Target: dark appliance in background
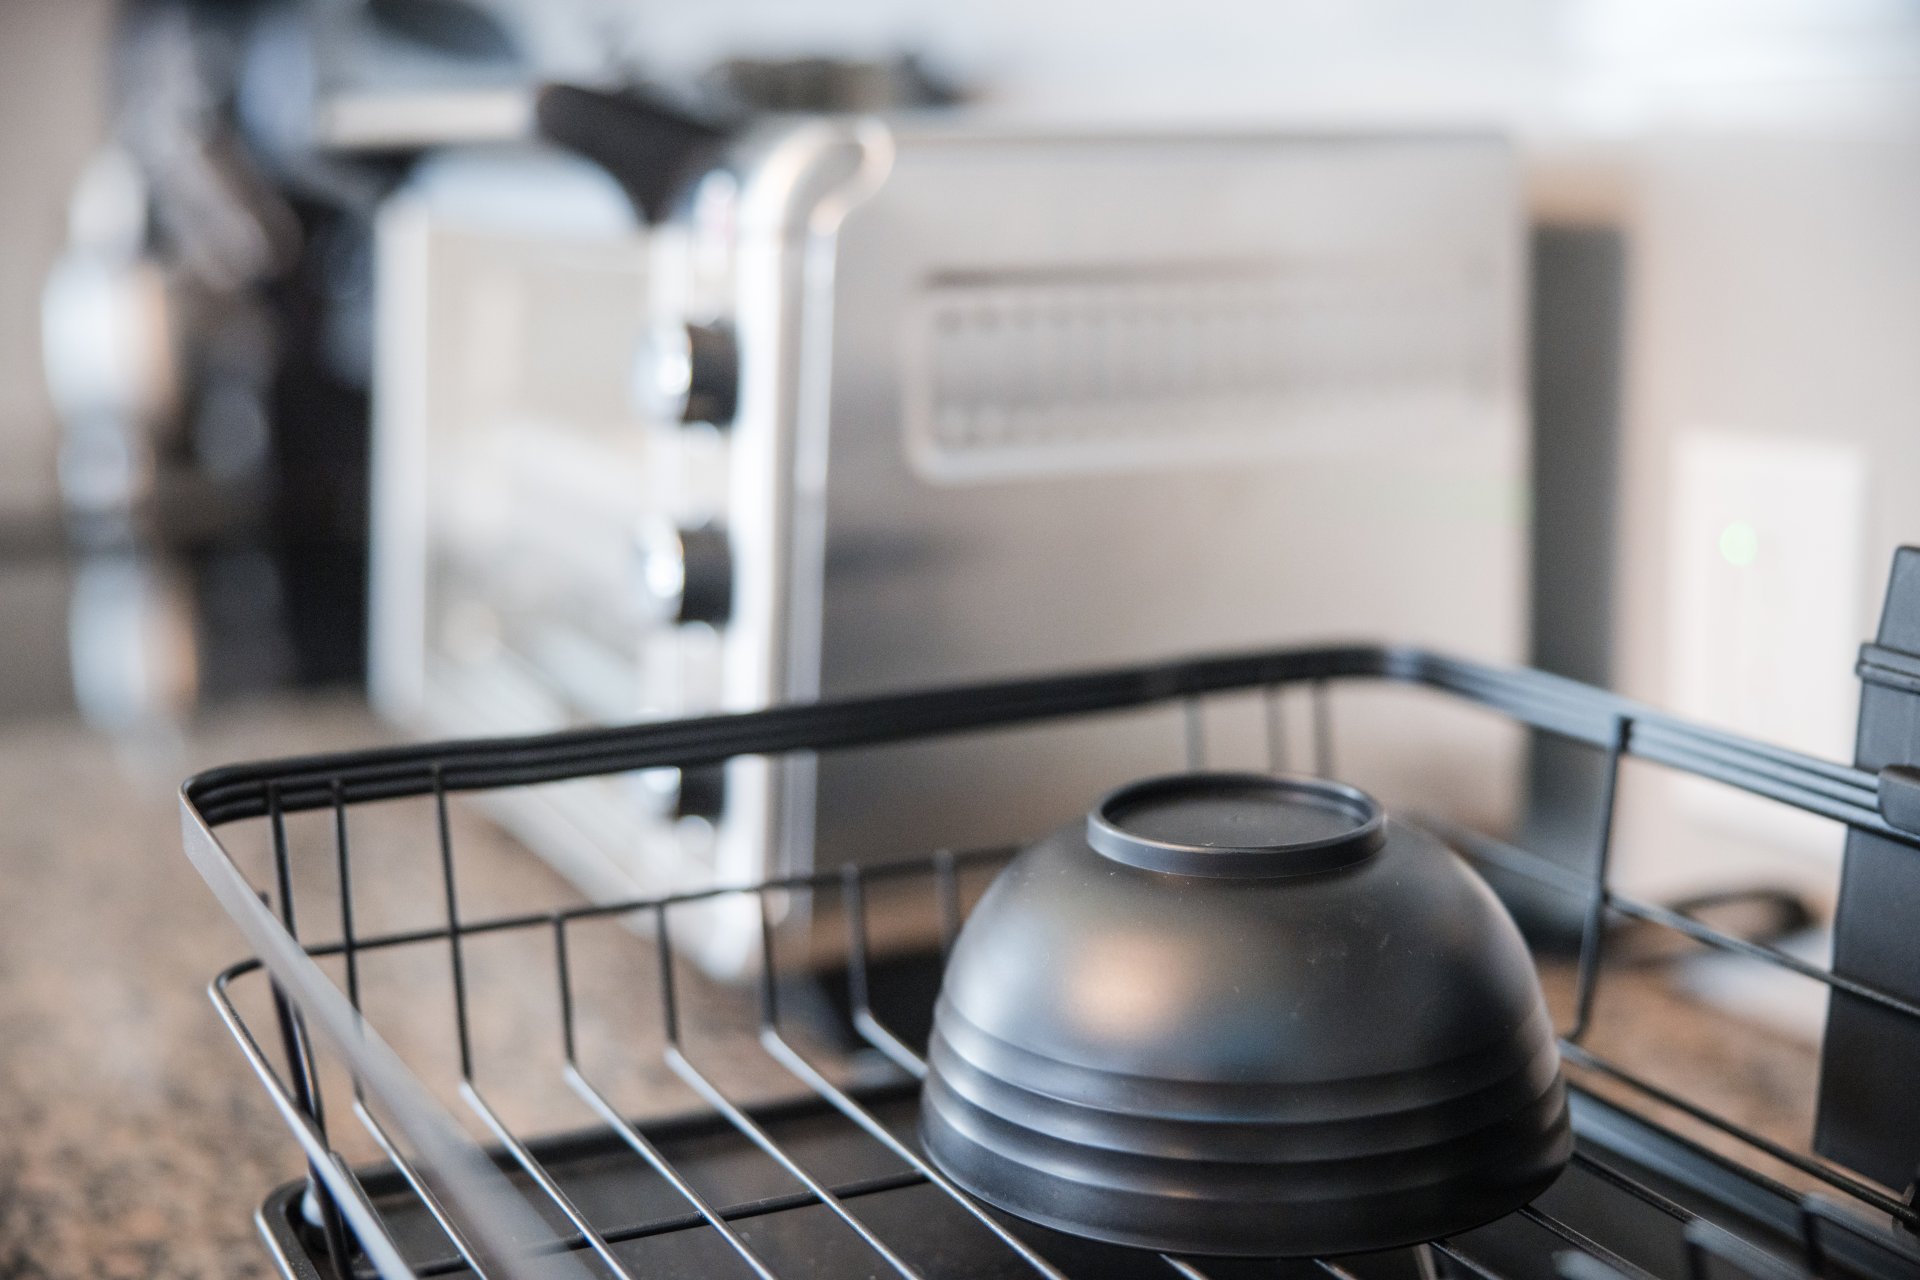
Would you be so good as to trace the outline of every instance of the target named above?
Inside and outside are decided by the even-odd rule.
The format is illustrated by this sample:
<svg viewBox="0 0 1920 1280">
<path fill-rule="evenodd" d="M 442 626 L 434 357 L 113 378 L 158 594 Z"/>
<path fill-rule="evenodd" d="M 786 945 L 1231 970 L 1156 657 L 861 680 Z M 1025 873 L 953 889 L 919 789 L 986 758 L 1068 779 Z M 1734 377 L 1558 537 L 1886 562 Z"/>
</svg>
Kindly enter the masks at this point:
<svg viewBox="0 0 1920 1280">
<path fill-rule="evenodd" d="M 112 134 L 72 196 L 68 247 L 48 278 L 42 307 L 48 380 L 62 421 L 58 479 L 74 567 L 69 633 L 75 696 L 90 721 L 117 730 L 169 724 L 199 701 L 283 687 L 357 683 L 364 671 L 370 287 L 369 210 L 403 166 L 393 159 L 337 164 L 274 149 L 247 118 L 248 86 L 271 60 L 262 6 L 158 3 L 127 6 L 112 37 Z"/>
<path fill-rule="evenodd" d="M 1601 688 L 1619 687 L 1621 659 L 1619 629 L 1628 576 L 1622 566 L 1626 507 L 1644 521 L 1648 500 L 1625 477 L 1629 329 L 1634 271 L 1633 218 L 1624 208 L 1564 210 L 1536 210 L 1529 246 L 1529 408 L 1531 413 L 1529 634 L 1530 666 Z M 1604 761 L 1552 734 L 1535 732 L 1528 739 L 1519 842 L 1575 874 L 1583 871 L 1593 837 L 1605 818 Z M 1674 910 L 1709 912 L 1730 929 L 1761 942 L 1797 939 L 1824 914 L 1805 885 L 1758 873 L 1721 886 L 1661 895 Z M 1586 920 L 1583 905 L 1527 879 L 1488 869 L 1489 878 L 1536 945 L 1561 952 L 1578 946 Z"/>
<path fill-rule="evenodd" d="M 1529 610 L 1530 666 L 1588 684 L 1611 688 L 1615 677 L 1612 633 L 1627 310 L 1628 238 L 1624 226 L 1605 220 L 1539 218 L 1531 231 L 1529 267 L 1529 403 L 1532 425 Z M 1601 816 L 1596 802 L 1603 765 L 1589 753 L 1550 734 L 1534 733 L 1528 741 L 1521 842 L 1571 869 L 1579 870 Z M 1578 905 L 1525 879 L 1492 873 L 1491 878 L 1537 944 L 1565 945 L 1578 940 L 1583 917 Z"/>
<path fill-rule="evenodd" d="M 443 145 L 509 139 L 538 79 L 525 30 L 533 17 L 454 0 L 377 0 L 363 4 L 195 0 L 130 0 L 118 14 L 109 50 L 110 136 L 71 194 L 68 243 L 44 286 L 43 339 L 48 382 L 60 421 L 59 492 L 73 575 L 68 633 L 75 698 L 90 721 L 117 731 L 169 725 L 201 701 L 288 687 L 360 684 L 367 670 L 369 436 L 374 303 L 372 232 L 375 210 L 423 154 Z M 910 56 L 880 61 L 733 59 L 714 68 L 679 96 L 721 116 L 759 110 L 870 109 L 955 102 L 957 90 Z"/>
</svg>

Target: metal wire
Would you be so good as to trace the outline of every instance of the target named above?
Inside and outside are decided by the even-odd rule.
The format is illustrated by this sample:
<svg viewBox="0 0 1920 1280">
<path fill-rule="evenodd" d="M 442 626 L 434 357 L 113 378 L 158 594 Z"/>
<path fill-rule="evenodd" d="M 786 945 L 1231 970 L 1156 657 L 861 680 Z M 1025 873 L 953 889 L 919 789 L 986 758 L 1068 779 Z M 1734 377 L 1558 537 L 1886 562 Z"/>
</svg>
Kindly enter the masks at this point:
<svg viewBox="0 0 1920 1280">
<path fill-rule="evenodd" d="M 1674 1109 L 1822 1182 L 1900 1221 L 1912 1223 L 1920 1219 L 1913 1208 L 1862 1181 L 1790 1149 L 1651 1082 L 1569 1041 L 1562 1041 L 1562 1058 L 1626 1086 L 1652 1101 Z"/>
<path fill-rule="evenodd" d="M 908 1280 L 919 1280 L 919 1274 L 864 1222 L 850 1212 L 838 1196 L 775 1142 L 767 1131 L 702 1073 L 684 1051 L 673 993 L 674 983 L 668 914 L 663 906 L 655 920 L 662 962 L 661 979 L 664 1004 L 668 1011 L 667 1041 L 662 1054 L 670 1068 L 743 1136 L 810 1191 L 814 1197 L 848 1227 L 895 1272 Z"/>
<path fill-rule="evenodd" d="M 405 1263 L 359 1182 L 335 1152 L 309 1112 L 281 1078 L 227 994 L 227 986 L 242 967 L 237 966 L 217 976 L 208 992 L 222 1019 L 306 1155 L 312 1184 L 322 1188 L 316 1199 L 349 1220 L 368 1260 L 385 1275 L 408 1275 Z M 344 1261 L 349 1257 L 343 1241 L 336 1242 L 330 1230 L 324 1242 L 326 1253 L 322 1260 L 340 1276 L 348 1275 Z"/>
<path fill-rule="evenodd" d="M 1608 919 L 1624 915 L 1815 980 L 1906 1017 L 1920 1017 L 1919 1006 L 1676 913 L 1617 894 L 1609 882 L 1614 811 L 1621 760 L 1645 758 L 1914 845 L 1879 816 L 1872 775 L 1686 724 L 1595 690 L 1534 672 L 1503 671 L 1407 650 L 1286 651 L 611 731 L 369 752 L 216 770 L 183 789 L 190 852 L 227 903 L 246 882 L 211 828 L 246 816 L 268 818 L 279 929 L 297 939 L 287 812 L 332 808 L 340 940 L 263 953 L 286 1065 L 284 1077 L 262 1051 L 226 992 L 244 964 L 215 981 L 214 1002 L 303 1149 L 322 1224 L 320 1261 L 344 1278 L 357 1258 L 386 1277 L 410 1273 L 363 1183 L 332 1148 L 304 1006 L 287 992 L 313 990 L 312 958 L 342 956 L 347 1000 L 358 1017 L 366 954 L 394 947 L 445 945 L 459 1064 L 459 1096 L 564 1227 L 529 1233 L 521 1257 L 590 1253 L 615 1277 L 632 1274 L 613 1246 L 664 1230 L 710 1230 L 761 1280 L 778 1273 L 732 1224 L 744 1218 L 810 1205 L 821 1207 L 894 1274 L 916 1278 L 920 1272 L 852 1206 L 863 1195 L 912 1185 L 934 1187 L 1030 1271 L 1060 1280 L 1066 1276 L 1018 1234 L 961 1192 L 785 1032 L 770 903 L 775 894 L 836 891 L 845 914 L 849 1020 L 858 1039 L 910 1080 L 925 1077 L 925 1059 L 873 1009 L 869 887 L 916 877 L 934 897 L 943 955 L 953 946 L 962 913 L 959 870 L 1005 857 L 1005 851 L 938 851 L 929 858 L 637 900 L 466 920 L 459 899 L 450 794 L 662 764 L 693 765 L 741 754 L 858 745 L 1178 700 L 1189 768 L 1206 763 L 1205 695 L 1244 687 L 1260 690 L 1269 767 L 1286 763 L 1282 689 L 1307 685 L 1314 769 L 1334 771 L 1331 680 L 1380 676 L 1442 689 L 1607 755 L 1595 850 L 1586 875 L 1557 870 L 1528 852 L 1477 837 L 1468 851 L 1584 897 L 1585 911 L 1573 1017 L 1562 1047 L 1567 1061 L 1779 1160 L 1865 1206 L 1912 1226 L 1920 1215 L 1889 1193 L 1735 1123 L 1604 1058 L 1584 1042 L 1605 972 Z M 549 930 L 555 962 L 562 1057 L 557 1082 L 688 1205 L 686 1215 L 638 1223 L 593 1223 L 529 1140 L 514 1132 L 476 1083 L 467 938 Z M 652 922 L 663 1062 L 727 1128 L 803 1188 L 748 1205 L 722 1206 L 702 1193 L 660 1145 L 589 1078 L 578 1056 L 571 925 L 641 912 Z M 739 893 L 752 896 L 761 915 L 759 1048 L 827 1108 L 906 1167 L 899 1173 L 834 1187 L 815 1175 L 693 1058 L 676 979 L 670 915 L 677 909 Z M 363 937 L 355 925 L 349 808 L 372 799 L 426 795 L 433 806 L 444 924 Z M 1678 1133 L 1666 1133 L 1673 1145 L 1798 1208 L 1802 1256 L 1789 1262 L 1728 1232 L 1582 1147 L 1574 1163 L 1600 1186 L 1648 1205 L 1683 1231 L 1695 1268 L 1708 1257 L 1781 1276 L 1821 1273 L 1830 1231 L 1843 1231 L 1905 1259 L 1898 1242 Z M 461 1179 L 430 1149 L 411 1157 L 366 1104 L 359 1048 L 327 1018 L 326 1045 L 349 1069 L 356 1119 L 458 1257 L 422 1264 L 419 1273 L 521 1274 L 468 1236 L 473 1199 L 447 1200 L 436 1188 Z M 1537 1205 L 1519 1215 L 1596 1274 L 1647 1275 L 1607 1245 Z M 1440 1240 L 1416 1259 L 1427 1276 L 1438 1272 L 1434 1259 L 1486 1280 L 1502 1274 L 1459 1240 Z M 1204 1278 L 1204 1262 L 1166 1256 L 1170 1274 Z M 1343 1280 L 1353 1274 L 1339 1262 L 1318 1260 L 1321 1273 Z"/>
<path fill-rule="evenodd" d="M 893 1136 L 886 1127 L 844 1090 L 835 1085 L 780 1032 L 776 1007 L 770 1001 L 761 1028 L 761 1043 L 775 1060 L 883 1147 L 943 1191 L 1037 1273 L 1052 1280 L 1068 1280 L 1032 1248 L 996 1220 L 916 1152 Z M 760 900 L 764 943 L 762 952 L 764 981 L 773 984 L 773 936 L 762 896 Z M 897 1037 L 887 1037 L 899 1045 Z"/>
<path fill-rule="evenodd" d="M 599 1118 L 691 1204 L 700 1216 L 754 1272 L 765 1280 L 777 1280 L 775 1274 L 726 1219 L 634 1125 L 619 1113 L 618 1109 L 570 1061 L 564 1069 L 565 1080 Z"/>
<path fill-rule="evenodd" d="M 1617 789 L 1621 760 L 1630 742 L 1632 721 L 1623 716 L 1615 720 L 1608 745 L 1600 808 L 1601 813 L 1593 858 L 1586 916 L 1583 925 L 1578 963 L 1574 1021 L 1564 1038 L 1578 1044 L 1589 1028 L 1606 934 L 1606 912 Z"/>
<path fill-rule="evenodd" d="M 387 1131 L 367 1109 L 363 1102 L 356 1100 L 355 1113 L 386 1159 L 401 1175 L 441 1230 L 446 1233 L 464 1265 L 476 1275 L 484 1278 L 487 1273 L 465 1235 L 444 1204 L 394 1142 Z"/>
<path fill-rule="evenodd" d="M 1694 1280 L 1708 1280 L 1710 1273 L 1706 1260 L 1711 1256 L 1726 1261 L 1751 1280 L 1813 1280 L 1814 1272 L 1766 1251 L 1710 1222 L 1696 1219 L 1686 1225 L 1684 1236 L 1690 1277 Z"/>
<path fill-rule="evenodd" d="M 470 1080 L 462 1080 L 460 1090 L 461 1096 L 512 1159 L 535 1183 L 551 1203 L 555 1205 L 616 1277 L 626 1280 L 634 1280 L 633 1274 L 612 1251 L 611 1245 L 595 1228 L 554 1176 L 519 1137 L 504 1123 Z"/>
<path fill-rule="evenodd" d="M 868 977 L 868 955 L 865 908 L 865 883 L 858 867 L 850 864 L 842 871 L 843 898 L 848 934 L 848 992 L 852 1023 L 858 1034 L 894 1065 L 916 1079 L 925 1079 L 927 1065 L 905 1042 L 882 1024 L 871 1007 Z M 944 901 L 954 896 L 950 888 L 951 859 L 945 863 L 939 883 L 949 886 L 949 892 L 942 895 Z"/>
<path fill-rule="evenodd" d="M 309 1120 L 323 1146 L 327 1141 L 325 1113 L 318 1073 L 304 1021 L 277 982 L 272 986 L 274 1007 L 283 1045 L 294 1074 L 293 1103 Z M 327 1264 L 338 1274 L 344 1274 L 350 1254 L 340 1208 L 323 1173 L 323 1164 L 310 1158 L 308 1168 L 308 1192 L 314 1199 L 321 1221 Z M 284 817 L 276 787 L 268 794 L 271 844 L 281 922 L 289 938 L 298 938 L 292 881 L 291 859 Z"/>
<path fill-rule="evenodd" d="M 1335 776 L 1331 702 L 1328 681 L 1324 678 L 1314 680 L 1310 686 L 1312 698 L 1312 720 L 1316 775 L 1330 779 Z"/>
<path fill-rule="evenodd" d="M 1184 701 L 1183 710 L 1185 766 L 1188 771 L 1198 771 L 1206 768 L 1205 718 L 1202 699 L 1190 696 Z"/>
<path fill-rule="evenodd" d="M 1520 1216 L 1544 1229 L 1561 1241 L 1631 1280 L 1659 1280 L 1649 1272 L 1626 1259 L 1534 1205 L 1527 1205 L 1518 1212 Z"/>
<path fill-rule="evenodd" d="M 1286 773 L 1288 757 L 1283 705 L 1280 686 L 1268 685 L 1261 689 L 1267 763 L 1269 770 L 1276 773 Z"/>
<path fill-rule="evenodd" d="M 1430 1242 L 1429 1247 L 1438 1254 L 1482 1280 L 1503 1280 L 1499 1273 L 1460 1250 L 1449 1241 L 1443 1239 Z"/>
<path fill-rule="evenodd" d="M 472 1078 L 473 1058 L 465 973 L 463 936 L 455 875 L 451 827 L 444 783 L 437 769 L 434 774 L 433 794 L 443 893 L 460 1071 L 463 1078 Z"/>
</svg>

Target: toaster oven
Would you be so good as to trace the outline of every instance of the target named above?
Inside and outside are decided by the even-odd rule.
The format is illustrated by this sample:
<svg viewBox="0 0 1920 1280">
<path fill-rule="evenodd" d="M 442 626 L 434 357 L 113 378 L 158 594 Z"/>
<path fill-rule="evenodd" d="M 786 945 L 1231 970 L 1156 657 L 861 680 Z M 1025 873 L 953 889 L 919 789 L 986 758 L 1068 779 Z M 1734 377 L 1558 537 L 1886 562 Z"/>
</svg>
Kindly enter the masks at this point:
<svg viewBox="0 0 1920 1280">
<path fill-rule="evenodd" d="M 1515 160 L 1499 138 L 1456 135 L 1046 132 L 944 119 L 796 116 L 660 137 L 658 117 L 574 90 L 548 90 L 539 118 L 632 197 L 632 220 L 557 236 L 534 189 L 521 224 L 504 225 L 496 187 L 464 203 L 412 186 L 382 216 L 378 286 L 405 296 L 381 307 L 375 459 L 373 691 L 388 714 L 436 733 L 504 733 L 860 696 L 892 689 L 1151 660 L 1184 651 L 1383 633 L 1499 661 L 1523 656 L 1526 449 L 1522 388 L 1524 221 Z M 817 759 L 804 753 L 580 781 L 512 796 L 504 817 L 588 892 L 611 899 L 811 871 L 821 848 L 858 862 L 938 843 L 996 845 L 1067 818 L 1088 795 L 1141 772 L 1193 726 L 1166 710 L 1000 743 L 988 736 Z M 1509 806 L 1520 744 L 1504 726 L 1361 704 L 1341 710 L 1342 742 L 1395 801 L 1439 793 L 1486 816 Z M 715 929 L 714 964 L 749 959 L 755 932 Z M 1252 705 L 1208 723 L 1216 737 L 1264 733 Z M 552 381 L 547 399 L 497 390 Z M 526 162 L 558 182 L 552 156 Z"/>
</svg>

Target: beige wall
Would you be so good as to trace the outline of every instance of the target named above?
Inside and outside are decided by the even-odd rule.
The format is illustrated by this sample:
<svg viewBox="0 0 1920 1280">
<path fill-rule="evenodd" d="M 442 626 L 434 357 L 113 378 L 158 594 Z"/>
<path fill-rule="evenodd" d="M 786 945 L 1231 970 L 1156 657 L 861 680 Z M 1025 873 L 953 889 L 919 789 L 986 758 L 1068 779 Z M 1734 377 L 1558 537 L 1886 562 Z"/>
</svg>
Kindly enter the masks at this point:
<svg viewBox="0 0 1920 1280">
<path fill-rule="evenodd" d="M 1894 547 L 1920 538 L 1920 208 L 1920 87 L 1909 110 L 1877 119 L 1741 130 L 1672 130 L 1643 148 L 1633 203 L 1629 402 L 1623 452 L 1616 631 L 1619 687 L 1635 697 L 1828 758 L 1850 758 L 1858 686 L 1852 670 L 1858 643 L 1873 633 Z M 1628 783 L 1619 868 L 1648 891 L 1689 892 L 1704 883 L 1764 879 L 1829 892 L 1841 841 L 1837 826 L 1820 820 L 1781 821 L 1777 807 L 1649 774 Z M 1721 567 L 1689 514 L 1703 501 L 1716 523 L 1734 510 L 1759 533 L 1759 555 L 1740 568 Z M 1712 470 L 1686 463 L 1706 436 Z M 1832 484 L 1834 469 L 1858 482 Z"/>
<path fill-rule="evenodd" d="M 56 513 L 54 464 L 57 429 L 40 370 L 39 293 L 48 266 L 64 239 L 67 192 L 104 131 L 103 61 L 112 6 L 104 0 L 0 0 L 0 717 L 60 710 L 70 706 L 65 633 L 66 574 L 61 560 L 47 551 L 48 528 Z"/>
<path fill-rule="evenodd" d="M 105 39 L 112 8 L 105 0 L 5 0 L 0 3 L 0 517 L 48 511 L 53 503 L 54 423 L 40 370 L 39 291 L 47 266 L 63 240 L 66 198 L 76 175 L 103 133 L 105 108 L 101 86 Z"/>
</svg>

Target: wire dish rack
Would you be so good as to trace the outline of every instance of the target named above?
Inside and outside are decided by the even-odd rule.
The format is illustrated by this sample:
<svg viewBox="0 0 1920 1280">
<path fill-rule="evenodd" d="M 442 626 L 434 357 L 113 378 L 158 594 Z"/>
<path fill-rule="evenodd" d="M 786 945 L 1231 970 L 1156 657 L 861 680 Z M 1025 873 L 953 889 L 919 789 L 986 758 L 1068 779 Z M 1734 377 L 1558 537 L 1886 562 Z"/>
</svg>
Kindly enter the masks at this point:
<svg viewBox="0 0 1920 1280">
<path fill-rule="evenodd" d="M 274 1192 L 261 1211 L 262 1233 L 288 1276 L 1213 1276 L 1319 1274 L 1339 1277 L 1920 1275 L 1910 1199 L 1715 1112 L 1693 1091 L 1658 1082 L 1593 1048 L 1590 1026 L 1621 920 L 1777 967 L 1909 1018 L 1920 1008 L 1775 949 L 1615 890 L 1609 866 L 1621 763 L 1635 757 L 1906 843 L 1917 841 L 1882 818 L 1873 774 L 1700 727 L 1565 679 L 1395 647 L 1289 649 L 621 728 L 377 750 L 225 767 L 192 778 L 181 791 L 186 850 L 258 954 L 215 979 L 210 996 L 304 1153 L 309 1178 Z M 1331 753 L 1330 684 L 1368 681 L 1423 687 L 1596 752 L 1607 763 L 1585 872 L 1459 827 L 1439 831 L 1470 858 L 1577 898 L 1583 924 L 1561 1044 L 1573 1089 L 1578 1148 L 1570 1171 L 1534 1205 L 1492 1226 L 1390 1255 L 1259 1264 L 1148 1255 L 1072 1240 L 1001 1216 L 968 1199 L 922 1158 L 913 1133 L 924 1009 L 885 1010 L 874 996 L 875 921 L 916 903 L 949 941 L 979 886 L 1010 851 L 923 851 L 912 860 L 648 900 L 466 914 L 460 886 L 464 843 L 450 797 L 665 767 L 693 768 L 740 756 L 835 751 L 1170 706 L 1185 709 L 1187 763 L 1198 761 L 1208 708 L 1221 698 L 1261 699 L 1276 766 L 1302 689 L 1322 772 Z M 368 862 L 349 834 L 408 797 L 420 812 L 428 924 L 378 933 L 356 927 L 355 870 Z M 714 993 L 674 944 L 721 903 L 758 913 L 764 941 L 741 1035 L 716 1037 L 701 1021 Z M 604 1003 L 648 1023 L 646 1058 L 692 1104 L 675 1119 L 636 1118 L 610 1079 L 639 1044 L 596 1032 Z M 834 921 L 845 943 L 828 961 L 786 941 L 796 915 Z M 776 1073 L 798 1095 L 767 1102 L 734 1083 L 745 1058 Z M 637 966 L 609 985 L 606 964 L 581 958 L 587 933 Z M 563 1099 L 593 1126 L 555 1125 L 526 1095 Z M 264 888 L 243 871 L 239 831 L 257 831 Z M 508 940 L 522 958 L 480 966 L 477 952 Z M 328 924 L 327 940 L 302 942 L 296 922 Z M 318 841 L 290 837 L 296 822 L 323 824 Z M 424 1042 L 444 1051 L 430 1063 L 405 1045 Z M 545 1066 L 524 1065 L 537 1040 Z"/>
</svg>

